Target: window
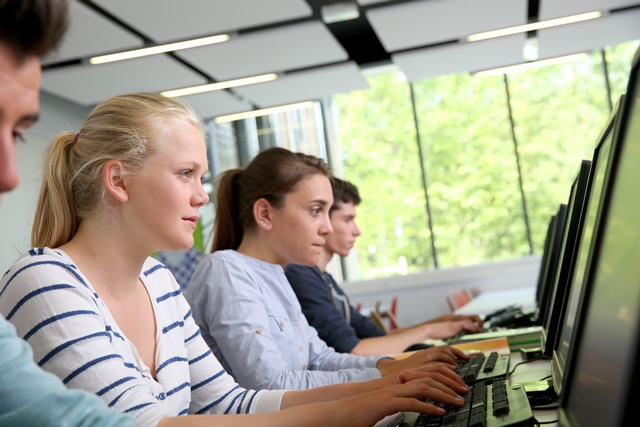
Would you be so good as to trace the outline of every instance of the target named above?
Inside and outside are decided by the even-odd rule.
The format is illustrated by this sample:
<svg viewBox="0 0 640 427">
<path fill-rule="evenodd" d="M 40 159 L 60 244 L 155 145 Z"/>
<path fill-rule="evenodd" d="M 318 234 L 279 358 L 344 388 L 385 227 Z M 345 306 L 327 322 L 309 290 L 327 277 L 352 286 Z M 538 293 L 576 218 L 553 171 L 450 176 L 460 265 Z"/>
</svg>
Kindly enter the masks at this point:
<svg viewBox="0 0 640 427">
<path fill-rule="evenodd" d="M 363 200 L 358 209 L 358 223 L 362 231 L 347 267 L 358 269 L 345 274 L 349 280 L 404 274 L 441 267 L 451 267 L 517 258 L 532 253 L 541 255 L 549 220 L 560 204 L 567 202 L 571 183 L 582 159 L 591 159 L 595 142 L 609 114 L 610 106 L 625 91 L 632 58 L 640 42 L 634 41 L 590 53 L 580 60 L 507 75 L 481 78 L 464 74 L 443 76 L 409 84 L 396 69 L 366 77 L 372 89 L 337 95 L 324 103 L 327 131 L 320 102 L 307 103 L 303 108 L 236 121 L 230 124 L 236 136 L 239 164 L 244 165 L 261 149 L 276 145 L 327 159 L 330 152 L 332 169 L 358 186 Z M 337 135 L 329 151 L 324 135 Z"/>
<path fill-rule="evenodd" d="M 362 199 L 358 212 L 357 221 L 363 233 L 358 239 L 357 250 L 360 277 L 365 278 L 403 274 L 433 265 L 430 240 L 430 232 L 427 223 L 424 192 L 421 179 L 420 164 L 409 86 L 397 73 L 389 73 L 368 78 L 371 89 L 334 96 L 334 104 L 338 117 L 338 133 L 344 178 L 358 186 Z"/>
<path fill-rule="evenodd" d="M 560 203 L 567 203 L 571 184 L 577 173 L 580 160 L 592 158 L 596 140 L 609 114 L 606 87 L 599 53 L 593 53 L 578 61 L 534 69 L 508 77 L 516 135 L 521 159 L 523 185 L 531 227 L 535 253 L 542 254 L 550 217 L 556 213 Z"/>
<path fill-rule="evenodd" d="M 416 103 L 425 156 L 425 167 L 428 177 L 428 191 L 433 219 L 433 228 L 440 267 L 450 267 L 516 258 L 530 253 L 511 129 L 505 88 L 502 76 L 481 78 L 459 73 L 415 83 Z"/>
<path fill-rule="evenodd" d="M 541 254 L 550 216 L 556 212 L 560 203 L 566 203 L 571 182 L 582 158 L 592 158 L 595 141 L 609 113 L 608 93 L 601 52 L 593 52 L 576 62 L 556 65 L 498 77 L 480 78 L 464 74 L 439 77 L 413 83 L 417 123 L 423 156 L 420 160 L 410 85 L 393 72 L 367 77 L 372 89 L 334 96 L 337 131 L 345 178 L 359 187 L 363 200 L 358 210 L 358 220 L 362 233 L 356 245 L 359 277 L 368 278 L 407 273 L 436 267 L 449 267 L 515 258 L 531 253 Z M 605 49 L 612 100 L 624 92 L 632 57 L 638 45 L 637 41 Z M 422 180 L 421 161 L 424 166 L 426 187 Z M 436 250 L 431 249 L 432 237 Z"/>
</svg>

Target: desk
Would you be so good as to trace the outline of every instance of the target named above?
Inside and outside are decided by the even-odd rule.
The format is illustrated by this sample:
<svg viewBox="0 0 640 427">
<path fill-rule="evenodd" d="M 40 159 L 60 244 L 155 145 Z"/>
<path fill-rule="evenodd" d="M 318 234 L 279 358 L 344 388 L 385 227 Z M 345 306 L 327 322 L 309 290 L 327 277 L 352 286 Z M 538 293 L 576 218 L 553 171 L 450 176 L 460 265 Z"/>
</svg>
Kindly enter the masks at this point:
<svg viewBox="0 0 640 427">
<path fill-rule="evenodd" d="M 524 288 L 509 289 L 497 291 L 483 292 L 461 307 L 455 310 L 455 314 L 478 314 L 480 315 L 487 314 L 510 305 L 517 305 L 521 306 L 522 310 L 526 311 L 535 309 L 536 305 L 535 297 L 536 287 L 522 287 Z"/>
<path fill-rule="evenodd" d="M 516 370 L 509 377 L 511 385 L 539 381 L 551 375 L 551 370 L 550 361 L 546 359 L 534 361 L 516 366 L 518 363 L 522 362 L 522 358 L 520 352 L 517 351 L 510 353 L 510 371 Z M 559 411 L 555 409 L 546 410 L 542 409 L 537 409 L 533 410 L 534 417 L 541 422 L 545 422 L 544 427 L 549 426 L 554 427 L 558 426 Z M 559 400 L 547 406 L 555 407 L 559 404 Z M 546 422 L 551 422 L 556 421 L 555 423 L 546 424 Z"/>
</svg>

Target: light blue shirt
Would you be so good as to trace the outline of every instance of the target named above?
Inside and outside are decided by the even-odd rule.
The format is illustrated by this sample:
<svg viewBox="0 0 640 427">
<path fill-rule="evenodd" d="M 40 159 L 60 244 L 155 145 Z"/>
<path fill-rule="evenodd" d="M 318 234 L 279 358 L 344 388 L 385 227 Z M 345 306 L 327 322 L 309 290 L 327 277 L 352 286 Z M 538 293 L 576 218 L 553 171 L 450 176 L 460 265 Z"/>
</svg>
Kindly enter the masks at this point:
<svg viewBox="0 0 640 427">
<path fill-rule="evenodd" d="M 84 427 L 127 427 L 135 425 L 132 417 L 118 414 L 106 406 L 98 397 L 82 391 L 66 389 L 58 378 L 37 367 L 33 360 L 31 350 L 25 342 L 18 338 L 12 325 L 0 315 L 0 425 L 4 427 L 21 426 L 55 426 Z"/>
<path fill-rule="evenodd" d="M 185 292 L 185 296 L 192 307 L 194 319 L 201 329 L 203 337 L 225 369 L 244 387 L 278 389 L 305 389 L 351 381 L 364 381 L 381 377 L 380 371 L 374 367 L 383 356 L 367 357 L 338 353 L 319 338 L 315 329 L 309 325 L 280 265 L 267 263 L 231 250 L 226 250 L 207 255 L 198 265 Z"/>
</svg>

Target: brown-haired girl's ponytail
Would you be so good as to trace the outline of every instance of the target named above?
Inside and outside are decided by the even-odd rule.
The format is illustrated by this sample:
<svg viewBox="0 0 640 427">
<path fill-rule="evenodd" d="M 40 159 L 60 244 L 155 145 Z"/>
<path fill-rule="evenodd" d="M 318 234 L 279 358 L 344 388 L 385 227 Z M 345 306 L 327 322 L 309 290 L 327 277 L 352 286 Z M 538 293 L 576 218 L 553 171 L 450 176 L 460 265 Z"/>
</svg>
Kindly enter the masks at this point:
<svg viewBox="0 0 640 427">
<path fill-rule="evenodd" d="M 238 197 L 240 193 L 238 180 L 239 181 L 243 173 L 243 169 L 233 169 L 225 172 L 219 178 L 216 200 L 216 215 L 214 229 L 214 238 L 211 252 L 227 249 L 237 249 L 242 241 L 243 231 L 240 220 L 239 203 Z"/>
</svg>

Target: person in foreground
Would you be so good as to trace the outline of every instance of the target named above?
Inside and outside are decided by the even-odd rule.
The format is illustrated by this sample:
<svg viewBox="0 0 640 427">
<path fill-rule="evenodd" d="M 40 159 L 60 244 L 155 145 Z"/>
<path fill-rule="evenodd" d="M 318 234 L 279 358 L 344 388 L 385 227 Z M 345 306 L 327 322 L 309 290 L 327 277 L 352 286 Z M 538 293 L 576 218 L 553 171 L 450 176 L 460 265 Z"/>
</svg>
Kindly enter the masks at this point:
<svg viewBox="0 0 640 427">
<path fill-rule="evenodd" d="M 136 426 L 223 425 L 371 425 L 385 416 L 401 411 L 442 412 L 421 399 L 429 398 L 455 406 L 463 403 L 458 394 L 468 390 L 453 371 L 440 363 L 427 370 L 402 372 L 390 379 L 303 391 L 242 389 L 221 366 L 203 340 L 177 282 L 165 266 L 148 256 L 156 250 L 181 250 L 192 246 L 199 208 L 209 200 L 200 180 L 207 171 L 207 157 L 202 128 L 196 115 L 177 101 L 154 94 L 131 94 L 111 98 L 97 105 L 77 134 L 62 132 L 51 144 L 45 158 L 43 177 L 32 233 L 32 249 L 19 258 L 0 281 L 0 310 L 32 347 L 37 364 L 61 378 L 67 386 L 93 392 L 118 411 L 134 416 Z M 194 417 L 186 414 L 210 415 Z"/>
<path fill-rule="evenodd" d="M 444 362 L 455 368 L 457 358 L 467 358 L 461 351 L 447 346 L 430 349 L 398 361 L 383 356 L 367 357 L 338 353 L 324 343 L 308 323 L 284 274 L 284 266 L 290 263 L 316 264 L 331 228 L 328 212 L 333 202 L 328 167 L 321 159 L 281 148 L 272 148 L 259 153 L 245 169 L 236 169 L 225 172 L 218 182 L 217 207 L 212 253 L 204 257 L 197 266 L 185 293 L 204 338 L 227 371 L 244 387 L 276 389 L 308 389 L 324 385 L 366 380 L 395 375 L 402 370 L 422 367 L 432 361 Z"/>
<path fill-rule="evenodd" d="M 384 332 L 370 319 L 362 315 L 351 305 L 347 296 L 334 279 L 325 269 L 333 255 L 347 256 L 361 232 L 356 223 L 356 207 L 361 201 L 357 187 L 334 176 L 331 181 L 334 202 L 329 212 L 333 232 L 327 236 L 318 263 L 314 266 L 291 264 L 286 267 L 285 273 L 308 321 L 318 332 L 319 337 L 338 352 L 367 356 L 379 354 L 393 354 L 401 352 L 411 345 L 430 339 L 445 339 L 454 336 L 462 330 L 473 333 L 482 331 L 482 320 L 477 316 L 443 315 L 416 325 Z"/>
<path fill-rule="evenodd" d="M 68 24 L 68 0 L 0 0 L 0 203 L 4 192 L 14 189 L 19 182 L 16 154 L 16 140 L 22 140 L 26 130 L 34 124 L 38 118 L 41 71 L 40 61 L 42 57 L 56 48 Z M 44 371 L 34 363 L 30 346 L 17 336 L 12 325 L 0 315 L 0 425 L 4 427 L 21 426 L 48 426 L 59 425 L 72 426 L 121 427 L 133 425 L 133 419 L 108 408 L 98 397 L 82 391 L 66 389 L 60 379 Z"/>
</svg>

